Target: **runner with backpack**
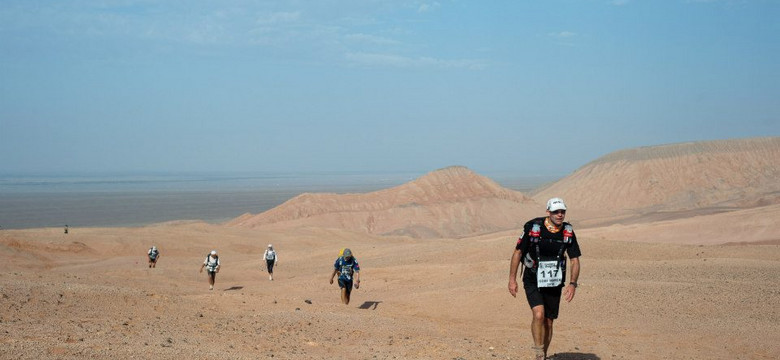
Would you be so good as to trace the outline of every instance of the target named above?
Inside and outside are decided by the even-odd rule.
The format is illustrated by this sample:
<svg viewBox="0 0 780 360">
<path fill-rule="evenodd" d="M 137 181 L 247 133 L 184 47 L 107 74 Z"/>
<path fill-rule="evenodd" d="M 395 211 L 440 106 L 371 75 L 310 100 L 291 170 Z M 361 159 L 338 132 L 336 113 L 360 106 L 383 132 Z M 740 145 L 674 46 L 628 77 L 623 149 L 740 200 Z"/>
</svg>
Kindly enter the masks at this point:
<svg viewBox="0 0 780 360">
<path fill-rule="evenodd" d="M 209 278 L 210 290 L 213 290 L 216 276 L 216 273 L 218 273 L 220 268 L 220 263 L 218 255 L 216 250 L 212 250 L 207 256 L 199 271 L 202 273 L 204 267 L 206 267 Z"/>
<path fill-rule="evenodd" d="M 149 259 L 148 264 L 149 268 L 154 268 L 156 267 L 156 263 L 160 255 L 160 254 L 156 246 L 152 246 L 148 251 L 148 257 Z"/>
<path fill-rule="evenodd" d="M 273 267 L 277 264 L 278 260 L 277 254 L 272 245 L 270 243 L 264 253 L 263 257 L 266 261 L 267 270 L 269 274 L 269 280 L 273 281 Z"/>
<path fill-rule="evenodd" d="M 360 267 L 357 261 L 354 257 L 350 249 L 345 248 L 334 264 L 334 269 L 331 275 L 330 284 L 334 282 L 334 278 L 338 273 L 338 283 L 341 290 L 341 299 L 344 304 L 349 304 L 353 285 L 355 289 L 358 289 L 360 285 L 360 281 L 359 277 Z"/>
<path fill-rule="evenodd" d="M 568 303 L 573 300 L 577 287 L 577 282 L 580 272 L 580 260 L 581 252 L 571 224 L 564 221 L 566 213 L 566 206 L 561 198 L 552 198 L 547 201 L 546 217 L 538 217 L 527 222 L 524 226 L 523 232 L 516 244 L 511 260 L 508 289 L 511 295 L 515 298 L 518 292 L 517 271 L 519 266 L 523 266 L 521 277 L 527 300 L 532 312 L 531 330 L 534 343 L 533 350 L 533 359 L 540 360 L 547 359 L 547 353 L 552 339 L 554 320 L 558 318 L 560 302 L 562 295 Z M 570 267 L 570 282 L 566 285 L 567 263 L 567 256 Z"/>
</svg>

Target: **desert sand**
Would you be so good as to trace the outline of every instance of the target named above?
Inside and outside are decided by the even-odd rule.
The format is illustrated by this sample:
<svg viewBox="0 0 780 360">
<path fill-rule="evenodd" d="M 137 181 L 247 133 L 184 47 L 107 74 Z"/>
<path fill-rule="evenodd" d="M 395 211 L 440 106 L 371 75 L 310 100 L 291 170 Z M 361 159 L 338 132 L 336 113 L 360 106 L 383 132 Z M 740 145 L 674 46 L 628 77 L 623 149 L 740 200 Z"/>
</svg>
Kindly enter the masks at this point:
<svg viewBox="0 0 780 360">
<path fill-rule="evenodd" d="M 780 359 L 780 239 L 774 228 L 780 221 L 775 177 L 740 185 L 740 181 L 712 175 L 715 195 L 699 196 L 699 182 L 686 191 L 684 186 L 664 192 L 633 193 L 639 206 L 623 207 L 608 194 L 623 191 L 620 181 L 610 181 L 611 173 L 581 174 L 597 160 L 565 179 L 533 194 L 512 193 L 461 167 L 438 170 L 402 187 L 368 194 L 306 194 L 264 214 L 246 215 L 223 225 L 184 221 L 129 228 L 71 228 L 67 235 L 59 228 L 0 230 L 0 250 L 5 255 L 0 289 L 0 359 L 134 358 L 329 359 L 528 359 L 531 351 L 530 311 L 524 297 L 514 298 L 507 291 L 509 260 L 519 232 L 515 227 L 532 216 L 544 216 L 543 199 L 551 187 L 586 185 L 593 198 L 611 205 L 609 212 L 591 203 L 578 209 L 576 200 L 568 200 L 567 221 L 573 222 L 583 254 L 579 289 L 572 303 L 562 303 L 550 352 L 560 359 Z M 341 304 L 337 285 L 328 284 L 334 260 L 342 247 L 351 247 L 361 265 L 361 288 L 354 291 L 350 305 Z M 689 155 L 677 148 L 661 161 L 656 147 L 646 149 L 651 153 L 617 160 L 614 154 L 604 161 L 624 162 L 627 167 L 612 169 L 628 177 L 637 163 L 653 157 L 653 166 L 673 168 Z M 728 156 L 761 157 L 776 150 L 779 141 L 769 138 L 750 143 L 756 150 L 714 155 L 705 148 L 701 156 L 721 165 Z M 222 263 L 213 292 L 208 289 L 206 274 L 197 272 L 208 251 L 218 249 Z M 280 252 L 274 280 L 269 282 L 261 256 L 269 242 Z M 778 175 L 780 157 L 760 164 L 755 174 Z M 162 253 L 156 269 L 147 268 L 146 250 L 155 244 Z M 481 226 L 486 214 L 511 214 Z M 680 191 L 697 195 L 678 202 Z M 630 186 L 646 186 L 639 179 Z"/>
</svg>

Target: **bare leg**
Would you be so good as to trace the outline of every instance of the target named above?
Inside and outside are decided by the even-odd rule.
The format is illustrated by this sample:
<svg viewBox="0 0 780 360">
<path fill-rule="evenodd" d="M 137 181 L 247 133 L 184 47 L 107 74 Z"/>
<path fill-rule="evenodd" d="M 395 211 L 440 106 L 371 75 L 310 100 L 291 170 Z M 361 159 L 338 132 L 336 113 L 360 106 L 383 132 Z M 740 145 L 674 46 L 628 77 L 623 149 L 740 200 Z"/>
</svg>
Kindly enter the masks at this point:
<svg viewBox="0 0 780 360">
<path fill-rule="evenodd" d="M 544 324 L 545 330 L 544 346 L 544 350 L 545 358 L 546 358 L 553 334 L 553 324 L 554 320 L 553 319 L 545 318 Z"/>
<path fill-rule="evenodd" d="M 343 303 L 348 305 L 350 300 L 350 295 L 347 290 L 347 288 L 341 288 L 341 297 L 342 303 Z"/>
<path fill-rule="evenodd" d="M 544 307 L 541 305 L 531 308 L 533 316 L 531 326 L 531 330 L 535 346 L 543 346 L 545 337 L 545 326 Z"/>
<path fill-rule="evenodd" d="M 546 320 L 544 314 L 544 305 L 539 305 L 532 308 L 532 316 L 531 330 L 534 342 L 535 358 L 539 359 L 541 354 L 543 360 L 544 352 L 546 350 L 545 341 L 547 337 L 546 332 Z"/>
</svg>

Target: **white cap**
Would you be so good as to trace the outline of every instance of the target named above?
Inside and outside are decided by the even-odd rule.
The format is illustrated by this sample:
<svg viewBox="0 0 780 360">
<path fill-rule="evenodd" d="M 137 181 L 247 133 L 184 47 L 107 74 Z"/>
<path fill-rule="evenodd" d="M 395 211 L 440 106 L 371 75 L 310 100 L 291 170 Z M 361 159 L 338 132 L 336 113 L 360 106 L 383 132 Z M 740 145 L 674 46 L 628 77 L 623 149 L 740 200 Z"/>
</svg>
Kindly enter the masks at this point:
<svg viewBox="0 0 780 360">
<path fill-rule="evenodd" d="M 217 251 L 216 250 L 212 250 L 210 254 L 213 255 L 217 255 Z"/>
<path fill-rule="evenodd" d="M 556 197 L 548 200 L 547 205 L 547 211 L 565 210 L 567 209 L 563 199 Z"/>
<path fill-rule="evenodd" d="M 268 244 L 268 248 L 272 248 L 272 244 Z"/>
</svg>

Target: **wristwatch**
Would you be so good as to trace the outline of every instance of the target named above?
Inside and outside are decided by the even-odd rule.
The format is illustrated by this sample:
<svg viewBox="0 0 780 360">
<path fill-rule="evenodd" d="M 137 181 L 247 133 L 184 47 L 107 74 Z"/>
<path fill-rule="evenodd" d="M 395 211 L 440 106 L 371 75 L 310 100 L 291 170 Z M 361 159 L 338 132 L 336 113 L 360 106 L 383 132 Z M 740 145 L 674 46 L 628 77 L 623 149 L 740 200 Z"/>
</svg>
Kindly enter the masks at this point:
<svg viewBox="0 0 780 360">
<path fill-rule="evenodd" d="M 578 285 L 577 282 L 570 282 L 570 285 L 573 285 L 576 289 Z"/>
</svg>

